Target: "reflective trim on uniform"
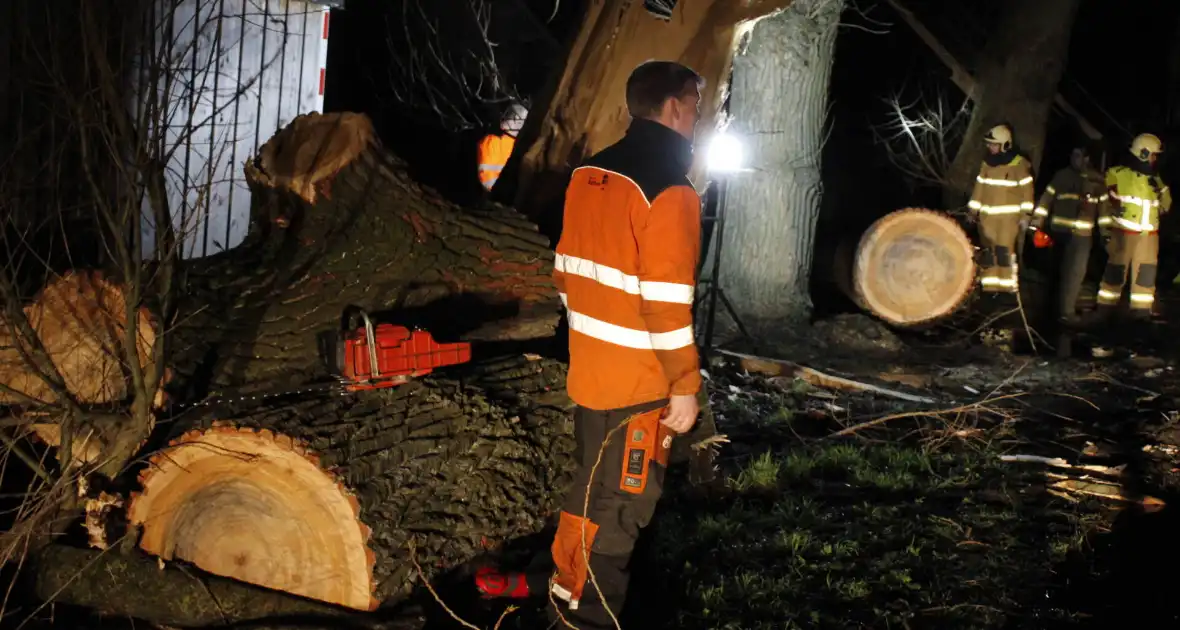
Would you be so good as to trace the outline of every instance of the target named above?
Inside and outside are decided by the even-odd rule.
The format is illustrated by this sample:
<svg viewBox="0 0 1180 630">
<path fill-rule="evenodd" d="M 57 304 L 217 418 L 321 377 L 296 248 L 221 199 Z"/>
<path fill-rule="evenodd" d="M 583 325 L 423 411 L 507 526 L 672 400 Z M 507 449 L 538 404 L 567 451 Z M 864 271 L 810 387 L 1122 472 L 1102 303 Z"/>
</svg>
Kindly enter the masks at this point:
<svg viewBox="0 0 1180 630">
<path fill-rule="evenodd" d="M 986 178 L 979 175 L 976 179 L 980 184 L 1005 187 L 1013 187 L 1030 184 L 1034 179 L 1030 176 L 1026 177 L 1018 181 L 1000 179 Z"/>
<path fill-rule="evenodd" d="M 487 164 L 480 164 L 479 170 L 483 172 L 501 172 L 504 167 L 503 165 Z"/>
<path fill-rule="evenodd" d="M 1056 195 L 1055 199 L 1062 200 L 1080 200 L 1080 195 L 1076 193 L 1063 193 Z"/>
<path fill-rule="evenodd" d="M 1117 302 L 1120 296 L 1120 292 L 1115 292 L 1104 289 L 1099 289 L 1097 296 L 1097 301 L 1104 303 Z"/>
<path fill-rule="evenodd" d="M 1161 203 L 1157 200 L 1142 198 L 1136 196 L 1112 194 L 1113 198 L 1118 200 L 1124 204 L 1130 204 L 1137 205 L 1145 209 L 1153 207 L 1158 207 Z"/>
<path fill-rule="evenodd" d="M 1154 231 L 1157 227 L 1149 222 L 1146 217 L 1145 217 L 1141 223 L 1128 220 L 1118 216 L 1116 216 L 1111 218 L 1116 224 L 1125 229 L 1133 232 Z"/>
<path fill-rule="evenodd" d="M 662 333 L 650 333 L 646 331 L 627 328 L 606 322 L 566 308 L 570 329 L 596 339 L 624 347 L 647 350 L 674 350 L 694 344 L 693 329 L 691 325 L 673 331 Z"/>
<path fill-rule="evenodd" d="M 1033 202 L 1029 201 L 1021 202 L 1020 206 L 1021 210 L 1026 211 L 1032 211 L 1034 207 Z"/>
<path fill-rule="evenodd" d="M 1048 216 L 1049 213 L 1048 210 L 1043 207 L 1039 206 L 1035 208 L 1034 213 L 1038 216 Z"/>
<path fill-rule="evenodd" d="M 1094 224 L 1091 222 L 1078 219 L 1073 219 L 1062 217 L 1053 217 L 1051 224 L 1065 226 L 1080 231 L 1093 229 Z"/>
<path fill-rule="evenodd" d="M 1015 278 L 1002 278 L 991 276 L 984 276 L 980 278 L 981 285 L 986 286 L 995 286 L 1015 288 L 1018 286 L 1018 280 Z"/>
<path fill-rule="evenodd" d="M 1149 293 L 1138 293 L 1132 292 L 1129 298 L 1132 303 L 1147 304 L 1154 302 L 1154 295 Z"/>
<path fill-rule="evenodd" d="M 1015 205 L 1008 205 L 986 206 L 980 205 L 979 211 L 984 214 L 1006 214 L 1019 213 L 1024 210 L 1024 204 L 1019 204 Z M 1029 204 L 1030 208 L 1031 210 L 1031 204 Z"/>
<path fill-rule="evenodd" d="M 1106 226 L 1110 225 L 1113 221 L 1112 217 L 1108 216 L 1103 216 L 1098 219 L 1097 224 L 1100 226 Z"/>
<path fill-rule="evenodd" d="M 640 294 L 644 300 L 686 304 L 692 304 L 695 288 L 690 285 L 675 283 L 647 281 L 640 281 Z"/>
<path fill-rule="evenodd" d="M 975 210 L 980 210 L 982 207 L 982 203 L 976 200 L 972 200 L 968 202 L 968 208 Z"/>
<path fill-rule="evenodd" d="M 642 281 L 635 275 L 626 274 L 620 270 L 588 260 L 563 254 L 555 254 L 554 268 L 558 271 L 594 280 L 600 284 L 623 291 L 629 294 L 640 295 L 644 300 L 687 304 L 692 304 L 695 288 L 691 285 L 677 283 Z"/>
</svg>

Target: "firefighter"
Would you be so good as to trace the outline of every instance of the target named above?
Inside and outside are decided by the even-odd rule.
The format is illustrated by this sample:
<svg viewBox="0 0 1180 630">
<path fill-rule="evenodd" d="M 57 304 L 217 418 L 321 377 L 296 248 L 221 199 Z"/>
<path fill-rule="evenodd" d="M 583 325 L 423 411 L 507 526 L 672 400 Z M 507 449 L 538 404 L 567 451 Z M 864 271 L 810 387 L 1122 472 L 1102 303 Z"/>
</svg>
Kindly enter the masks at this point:
<svg viewBox="0 0 1180 630">
<path fill-rule="evenodd" d="M 1093 165 L 1094 157 L 1100 155 L 1098 147 L 1089 144 L 1072 149 L 1069 166 L 1057 171 L 1041 196 L 1035 209 L 1031 227 L 1035 230 L 1043 229 L 1047 221 L 1049 237 L 1034 233 L 1034 241 L 1042 240 L 1054 247 L 1054 273 L 1056 285 L 1056 313 L 1060 324 L 1067 327 L 1076 325 L 1079 321 L 1076 310 L 1077 300 L 1088 265 L 1099 206 L 1108 198 L 1101 174 Z"/>
<path fill-rule="evenodd" d="M 673 436 L 688 432 L 697 420 L 702 379 L 693 330 L 692 307 L 700 248 L 700 199 L 687 177 L 692 161 L 702 78 L 688 67 L 669 61 L 649 61 L 635 68 L 626 84 L 626 104 L 632 120 L 624 137 L 575 168 L 566 191 L 563 230 L 556 249 L 554 279 L 565 308 L 570 330 L 567 392 L 576 405 L 574 413 L 577 471 L 562 505 L 551 553 L 554 570 L 551 584 L 542 582 L 556 604 L 549 607 L 550 622 L 559 623 L 561 617 L 582 630 L 617 628 L 612 618 L 621 613 L 629 580 L 628 565 L 638 534 L 650 521 L 661 493 Z M 526 594 L 529 588 L 519 576 L 492 575 L 489 570 L 477 584 L 485 594 Z"/>
<path fill-rule="evenodd" d="M 1105 242 L 1108 258 L 1097 296 L 1098 311 L 1102 319 L 1107 319 L 1121 298 L 1124 286 L 1130 282 L 1129 298 L 1131 313 L 1137 318 L 1150 319 L 1154 299 L 1157 271 L 1160 215 L 1169 211 L 1172 201 L 1169 189 L 1157 173 L 1157 161 L 1164 148 L 1159 138 L 1151 134 L 1140 134 L 1131 142 L 1130 153 L 1134 156 L 1129 165 L 1111 167 L 1104 176 L 1109 196 L 1097 221 Z"/>
<path fill-rule="evenodd" d="M 488 134 L 482 139 L 478 148 L 479 172 L 480 181 L 486 191 L 490 191 L 497 181 L 514 148 L 516 138 L 529 112 L 522 105 L 514 103 L 507 110 L 501 120 L 500 133 Z"/>
<path fill-rule="evenodd" d="M 1033 177 L 1029 160 L 1018 154 L 1013 145 L 1011 127 L 1002 123 L 990 129 L 984 138 L 988 153 L 983 160 L 968 206 L 974 219 L 978 219 L 980 244 L 982 251 L 980 282 L 985 293 L 1014 295 L 1018 290 L 1018 269 L 1015 250 L 1018 239 L 1022 238 L 1034 209 Z"/>
</svg>

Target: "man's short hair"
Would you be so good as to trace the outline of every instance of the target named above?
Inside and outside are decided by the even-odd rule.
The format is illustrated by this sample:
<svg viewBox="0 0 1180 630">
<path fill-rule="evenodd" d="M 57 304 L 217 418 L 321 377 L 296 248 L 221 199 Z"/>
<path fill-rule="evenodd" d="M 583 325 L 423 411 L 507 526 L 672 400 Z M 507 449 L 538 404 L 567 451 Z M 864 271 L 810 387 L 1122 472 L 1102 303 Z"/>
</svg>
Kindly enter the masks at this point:
<svg viewBox="0 0 1180 630">
<path fill-rule="evenodd" d="M 671 61 L 647 61 L 635 68 L 629 77 L 626 86 L 626 103 L 630 115 L 635 118 L 652 118 L 658 116 L 665 102 L 671 98 L 681 98 L 704 87 L 705 81 L 699 74 L 687 66 Z"/>
</svg>

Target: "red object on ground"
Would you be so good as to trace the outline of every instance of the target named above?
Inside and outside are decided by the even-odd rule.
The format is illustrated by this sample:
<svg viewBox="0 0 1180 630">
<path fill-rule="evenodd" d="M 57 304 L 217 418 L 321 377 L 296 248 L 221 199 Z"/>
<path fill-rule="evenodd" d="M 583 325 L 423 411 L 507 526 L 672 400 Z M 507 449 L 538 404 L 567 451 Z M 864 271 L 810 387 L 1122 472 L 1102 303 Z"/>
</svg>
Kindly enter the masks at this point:
<svg viewBox="0 0 1180 630">
<path fill-rule="evenodd" d="M 366 327 L 350 333 L 344 340 L 340 376 L 346 381 L 345 388 L 348 392 L 383 388 L 403 384 L 411 378 L 428 374 L 435 368 L 464 363 L 471 360 L 471 345 L 465 342 L 453 343 L 437 343 L 428 331 L 420 330 L 411 331 L 406 327 L 390 324 L 380 324 L 372 328 L 375 352 L 371 351 Z M 371 370 L 372 359 L 375 354 L 377 371 Z"/>
<path fill-rule="evenodd" d="M 1043 248 L 1050 247 L 1054 244 L 1049 234 L 1040 230 L 1034 231 L 1033 240 L 1034 246 L 1037 248 Z"/>
<path fill-rule="evenodd" d="M 504 574 L 491 567 L 484 567 L 477 570 L 475 578 L 476 585 L 482 596 L 486 598 L 515 598 L 522 599 L 529 597 L 529 590 L 526 578 L 523 573 L 514 573 Z"/>
</svg>

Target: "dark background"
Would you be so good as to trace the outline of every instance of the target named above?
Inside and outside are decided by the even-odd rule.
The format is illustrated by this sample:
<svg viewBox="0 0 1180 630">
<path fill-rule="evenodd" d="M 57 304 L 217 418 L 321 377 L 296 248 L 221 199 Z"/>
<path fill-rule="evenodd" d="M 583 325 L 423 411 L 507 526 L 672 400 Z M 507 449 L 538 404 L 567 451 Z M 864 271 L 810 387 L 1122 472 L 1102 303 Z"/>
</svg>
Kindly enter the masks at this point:
<svg viewBox="0 0 1180 630">
<path fill-rule="evenodd" d="M 913 188 L 890 162 L 886 151 L 876 142 L 871 126 L 889 122 L 889 111 L 882 99 L 901 94 L 907 102 L 923 96 L 927 102 L 941 94 L 952 108 L 963 104 L 963 96 L 949 79 L 949 73 L 886 3 L 858 1 L 846 14 L 837 43 L 831 88 L 832 134 L 824 153 L 825 202 L 820 234 L 830 231 L 836 223 L 849 231 L 859 230 L 884 213 L 909 205 L 939 206 L 937 190 Z M 325 109 L 363 111 L 373 116 L 385 142 L 410 163 L 421 178 L 460 202 L 479 192 L 475 176 L 475 146 L 482 135 L 496 129 L 498 112 L 495 105 L 484 106 L 483 126 L 462 130 L 443 128 L 430 114 L 405 105 L 390 89 L 389 70 L 400 65 L 406 42 L 398 35 L 406 21 L 405 0 L 348 0 L 345 10 L 333 10 Z M 1167 0 L 1084 0 L 1073 30 L 1069 63 L 1059 91 L 1107 136 L 1108 160 L 1122 160 L 1131 137 L 1148 130 L 1171 141 L 1169 90 L 1173 40 L 1180 31 L 1180 3 Z M 582 3 L 574 0 L 491 0 L 490 38 L 496 43 L 497 64 L 524 96 L 537 92 L 551 72 L 560 70 L 561 47 L 576 31 Z M 994 0 L 907 0 L 906 4 L 970 70 L 1007 3 Z M 1041 182 L 1068 162 L 1068 152 L 1081 135 L 1070 118 L 1056 109 L 1049 125 L 1046 155 L 1040 169 Z M 423 3 L 430 18 L 457 35 L 451 43 L 457 51 L 473 49 L 469 19 L 461 8 L 468 0 L 434 0 Z M 1170 160 L 1164 160 L 1165 175 L 1171 174 Z M 411 12 L 410 21 L 423 19 Z"/>
</svg>

